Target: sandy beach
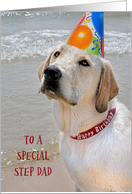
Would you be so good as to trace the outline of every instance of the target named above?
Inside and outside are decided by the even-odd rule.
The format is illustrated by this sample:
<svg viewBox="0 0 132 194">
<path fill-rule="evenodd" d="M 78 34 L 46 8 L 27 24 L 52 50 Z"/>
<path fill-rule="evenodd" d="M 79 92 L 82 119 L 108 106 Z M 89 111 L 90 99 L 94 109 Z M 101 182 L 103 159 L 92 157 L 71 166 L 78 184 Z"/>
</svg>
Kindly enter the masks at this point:
<svg viewBox="0 0 132 194">
<path fill-rule="evenodd" d="M 54 156 L 54 158 L 51 162 L 45 163 L 37 161 L 32 164 L 34 165 L 29 164 L 34 167 L 34 170 L 31 177 L 30 174 L 31 173 L 27 173 L 28 176 L 15 176 L 15 169 L 13 172 L 13 169 L 11 170 L 9 175 L 7 175 L 6 179 L 2 180 L 1 183 L 1 192 L 74 192 L 74 183 L 71 178 L 66 168 L 65 167 L 63 160 L 59 154 L 58 156 Z M 38 167 L 42 168 L 41 169 L 49 167 L 52 169 L 52 173 L 48 176 L 44 176 L 46 175 L 44 173 L 42 177 L 42 174 L 38 176 Z"/>
</svg>

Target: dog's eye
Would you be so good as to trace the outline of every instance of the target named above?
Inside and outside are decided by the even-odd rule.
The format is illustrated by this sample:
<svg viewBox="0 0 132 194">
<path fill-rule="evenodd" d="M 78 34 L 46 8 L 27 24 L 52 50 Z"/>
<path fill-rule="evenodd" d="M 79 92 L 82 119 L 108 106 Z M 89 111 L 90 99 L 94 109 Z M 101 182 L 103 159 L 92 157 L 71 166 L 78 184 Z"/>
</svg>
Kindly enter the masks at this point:
<svg viewBox="0 0 132 194">
<path fill-rule="evenodd" d="M 60 55 L 60 52 L 58 51 L 54 53 L 54 56 L 57 57 Z"/>
<path fill-rule="evenodd" d="M 79 64 L 85 66 L 90 66 L 88 62 L 86 61 L 88 60 L 86 60 L 79 61 Z"/>
</svg>

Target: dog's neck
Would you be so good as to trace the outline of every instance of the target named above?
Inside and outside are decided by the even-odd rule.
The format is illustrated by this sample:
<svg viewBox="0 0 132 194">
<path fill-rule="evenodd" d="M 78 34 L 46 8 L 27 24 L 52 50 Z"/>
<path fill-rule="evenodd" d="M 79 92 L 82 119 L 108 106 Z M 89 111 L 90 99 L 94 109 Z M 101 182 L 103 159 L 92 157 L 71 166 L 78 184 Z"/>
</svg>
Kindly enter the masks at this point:
<svg viewBox="0 0 132 194">
<path fill-rule="evenodd" d="M 57 126 L 58 129 L 59 127 L 59 130 L 64 132 L 71 136 L 75 136 L 79 134 L 81 132 L 83 132 L 93 127 L 101 122 L 107 117 L 108 111 L 110 109 L 114 106 L 112 106 L 112 102 L 113 101 L 109 102 L 108 108 L 105 112 L 101 113 L 98 112 L 95 108 L 95 103 L 92 101 L 88 103 L 81 102 L 77 105 L 75 106 L 71 106 L 61 101 L 54 101 L 53 111 Z"/>
</svg>

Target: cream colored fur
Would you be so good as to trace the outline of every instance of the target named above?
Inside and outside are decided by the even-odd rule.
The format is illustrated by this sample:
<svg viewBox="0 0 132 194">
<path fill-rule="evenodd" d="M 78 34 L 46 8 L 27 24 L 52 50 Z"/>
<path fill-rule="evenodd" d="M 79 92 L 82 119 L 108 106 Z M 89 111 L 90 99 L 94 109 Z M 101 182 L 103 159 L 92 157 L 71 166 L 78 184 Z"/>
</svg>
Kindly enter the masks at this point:
<svg viewBox="0 0 132 194">
<path fill-rule="evenodd" d="M 62 74 L 59 84 L 59 91 L 56 93 L 52 92 L 53 104 L 53 112 L 57 127 L 60 131 L 60 153 L 64 160 L 67 169 L 72 178 L 75 182 L 75 191 L 92 192 L 107 192 L 112 191 L 121 192 L 130 191 L 131 187 L 131 176 L 130 178 L 131 170 L 131 117 L 130 113 L 124 105 L 120 103 L 114 98 L 118 92 L 118 87 L 113 72 L 109 63 L 107 60 L 99 58 L 98 56 L 89 54 L 84 51 L 78 49 L 67 45 L 62 45 L 54 50 L 46 60 L 42 64 L 39 69 L 38 73 L 41 84 L 39 91 L 46 94 L 48 98 L 51 98 L 50 92 L 41 89 L 43 89 L 45 79 L 43 75 L 46 67 L 53 65 L 61 70 Z M 69 136 L 75 136 L 79 133 L 87 130 L 101 122 L 105 119 L 109 110 L 116 107 L 116 112 L 110 123 L 101 132 L 90 138 L 83 140 L 74 140 Z M 84 59 L 87 60 L 90 66 L 81 66 L 77 62 Z M 60 55 L 56 58 L 53 56 L 56 51 L 60 51 Z M 76 106 L 72 106 L 73 103 Z"/>
</svg>

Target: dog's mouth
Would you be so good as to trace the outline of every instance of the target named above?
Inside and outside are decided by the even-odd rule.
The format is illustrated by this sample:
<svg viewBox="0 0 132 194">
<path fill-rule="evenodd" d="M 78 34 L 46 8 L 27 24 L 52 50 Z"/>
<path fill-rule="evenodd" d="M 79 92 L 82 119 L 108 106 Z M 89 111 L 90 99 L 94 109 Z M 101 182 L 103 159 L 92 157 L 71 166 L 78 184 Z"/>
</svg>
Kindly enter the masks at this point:
<svg viewBox="0 0 132 194">
<path fill-rule="evenodd" d="M 39 89 L 39 94 L 41 92 L 46 95 L 49 99 L 56 99 L 56 101 L 59 97 L 59 96 L 58 92 L 54 90 L 51 86 L 48 86 L 44 88 L 45 87 L 43 87 Z"/>
<path fill-rule="evenodd" d="M 50 99 L 58 99 L 59 98 L 59 94 L 56 92 L 58 91 L 56 91 L 51 87 L 46 87 L 45 90 L 45 95 Z"/>
<path fill-rule="evenodd" d="M 40 88 L 38 93 L 40 93 L 40 92 L 46 95 L 48 98 L 49 99 L 61 100 L 65 102 L 66 104 L 70 104 L 72 106 L 78 105 L 76 104 L 78 103 L 70 102 L 65 98 L 63 97 L 65 96 L 63 96 L 58 92 L 50 86 L 45 86 L 47 87 L 42 87 Z"/>
</svg>

